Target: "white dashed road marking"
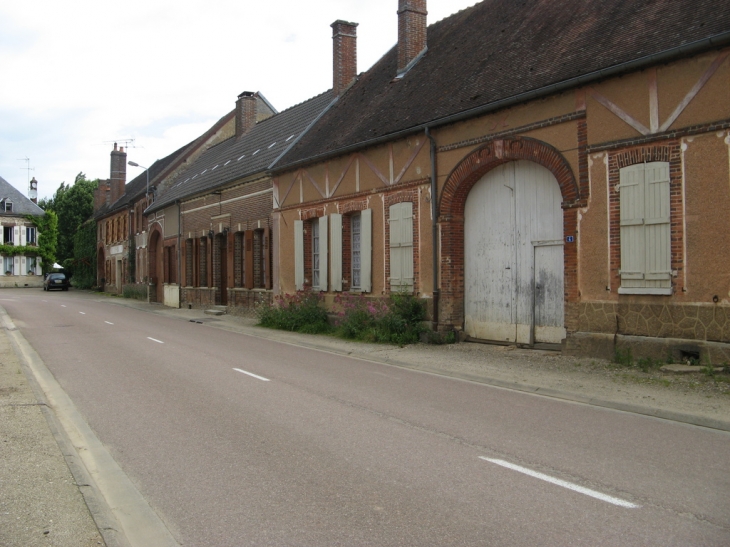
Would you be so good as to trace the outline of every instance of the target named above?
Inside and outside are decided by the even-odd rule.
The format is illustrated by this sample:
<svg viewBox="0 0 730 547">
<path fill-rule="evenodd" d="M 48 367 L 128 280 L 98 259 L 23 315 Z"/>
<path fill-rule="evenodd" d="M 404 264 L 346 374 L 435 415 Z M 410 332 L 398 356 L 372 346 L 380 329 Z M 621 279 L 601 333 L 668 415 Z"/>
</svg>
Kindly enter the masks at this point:
<svg viewBox="0 0 730 547">
<path fill-rule="evenodd" d="M 639 508 L 640 506 L 624 500 L 617 498 L 559 479 L 501 460 L 488 458 L 480 456 L 481 459 L 527 475 L 592 497 L 615 505 L 627 508 Z"/>
<path fill-rule="evenodd" d="M 84 314 L 85 316 L 85 312 L 79 312 L 80 314 Z"/>
<path fill-rule="evenodd" d="M 106 321 L 104 322 L 110 325 L 114 325 L 115 324 L 108 321 Z"/>
<path fill-rule="evenodd" d="M 163 344 L 165 343 L 161 341 L 150 337 L 147 337 L 148 339 L 153 341 L 157 343 Z"/>
<path fill-rule="evenodd" d="M 236 368 L 232 369 L 239 372 L 266 382 L 271 381 L 268 379 L 258 375 Z"/>
<path fill-rule="evenodd" d="M 61 307 L 66 307 L 66 305 L 61 305 Z"/>
</svg>

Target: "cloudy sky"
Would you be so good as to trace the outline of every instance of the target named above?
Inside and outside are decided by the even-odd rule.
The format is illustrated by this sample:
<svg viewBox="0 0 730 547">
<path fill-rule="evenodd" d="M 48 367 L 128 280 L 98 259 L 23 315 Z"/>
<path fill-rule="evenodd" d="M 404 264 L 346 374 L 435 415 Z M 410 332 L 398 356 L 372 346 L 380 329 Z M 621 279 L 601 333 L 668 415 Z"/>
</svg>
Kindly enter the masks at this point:
<svg viewBox="0 0 730 547">
<path fill-rule="evenodd" d="M 332 87 L 332 22 L 341 19 L 358 23 L 358 72 L 366 70 L 397 42 L 397 0 L 205 0 L 128 0 L 121 2 L 90 0 L 34 0 L 0 2 L 0 176 L 27 194 L 26 157 L 39 184 L 39 197 L 51 196 L 62 182 L 70 183 L 81 170 L 90 178 L 109 178 L 109 154 L 115 141 L 129 140 L 128 159 L 147 166 L 196 138 L 233 107 L 238 94 L 244 91 L 260 91 L 280 111 Z M 477 2 L 474 0 L 428 0 L 429 25 Z M 128 167 L 128 181 L 142 171 Z"/>
</svg>

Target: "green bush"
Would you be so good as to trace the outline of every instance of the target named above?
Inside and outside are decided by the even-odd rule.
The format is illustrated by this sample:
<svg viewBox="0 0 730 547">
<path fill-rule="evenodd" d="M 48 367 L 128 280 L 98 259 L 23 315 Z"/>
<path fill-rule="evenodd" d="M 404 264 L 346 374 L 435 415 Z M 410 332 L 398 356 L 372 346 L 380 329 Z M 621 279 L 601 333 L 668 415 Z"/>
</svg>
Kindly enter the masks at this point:
<svg viewBox="0 0 730 547">
<path fill-rule="evenodd" d="M 394 293 L 387 299 L 369 299 L 362 295 L 345 293 L 335 296 L 335 304 L 339 309 L 336 333 L 344 338 L 375 342 L 384 342 L 397 344 L 401 346 L 418 341 L 420 333 L 428 330 L 421 324 L 426 315 L 426 308 L 424 303 L 410 294 Z"/>
<path fill-rule="evenodd" d="M 127 285 L 123 285 L 122 290 L 122 297 L 127 298 L 147 301 L 147 285 L 129 284 Z"/>
<path fill-rule="evenodd" d="M 331 328 L 328 322 L 327 312 L 321 305 L 321 295 L 308 291 L 300 291 L 293 295 L 288 294 L 276 297 L 273 305 L 265 304 L 258 308 L 259 325 L 270 328 L 313 334 L 330 332 Z"/>
</svg>

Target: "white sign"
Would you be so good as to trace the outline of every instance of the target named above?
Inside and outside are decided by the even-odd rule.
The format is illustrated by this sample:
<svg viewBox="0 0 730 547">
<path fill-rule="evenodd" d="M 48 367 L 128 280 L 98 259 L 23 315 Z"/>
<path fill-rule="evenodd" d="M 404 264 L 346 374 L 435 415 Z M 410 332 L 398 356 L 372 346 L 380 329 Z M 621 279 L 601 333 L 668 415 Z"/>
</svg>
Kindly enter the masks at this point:
<svg viewBox="0 0 730 547">
<path fill-rule="evenodd" d="M 123 252 L 123 245 L 117 245 L 110 247 L 110 253 L 111 255 L 115 255 L 122 254 Z"/>
</svg>

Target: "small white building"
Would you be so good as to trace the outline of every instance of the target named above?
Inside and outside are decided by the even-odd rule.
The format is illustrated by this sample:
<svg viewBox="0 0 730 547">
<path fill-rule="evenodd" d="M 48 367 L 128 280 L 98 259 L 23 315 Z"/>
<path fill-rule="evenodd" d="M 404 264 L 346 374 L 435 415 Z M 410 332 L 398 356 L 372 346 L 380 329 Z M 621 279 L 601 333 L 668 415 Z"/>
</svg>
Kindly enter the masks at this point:
<svg viewBox="0 0 730 547">
<path fill-rule="evenodd" d="M 44 216 L 44 212 L 35 202 L 25 196 L 0 176 L 0 224 L 2 228 L 0 235 L 0 288 L 11 287 L 42 287 L 43 281 L 40 256 L 33 250 L 38 248 L 38 230 L 36 224 L 27 216 Z M 18 247 L 23 248 L 23 252 L 11 252 L 10 247 L 17 251 Z"/>
</svg>

